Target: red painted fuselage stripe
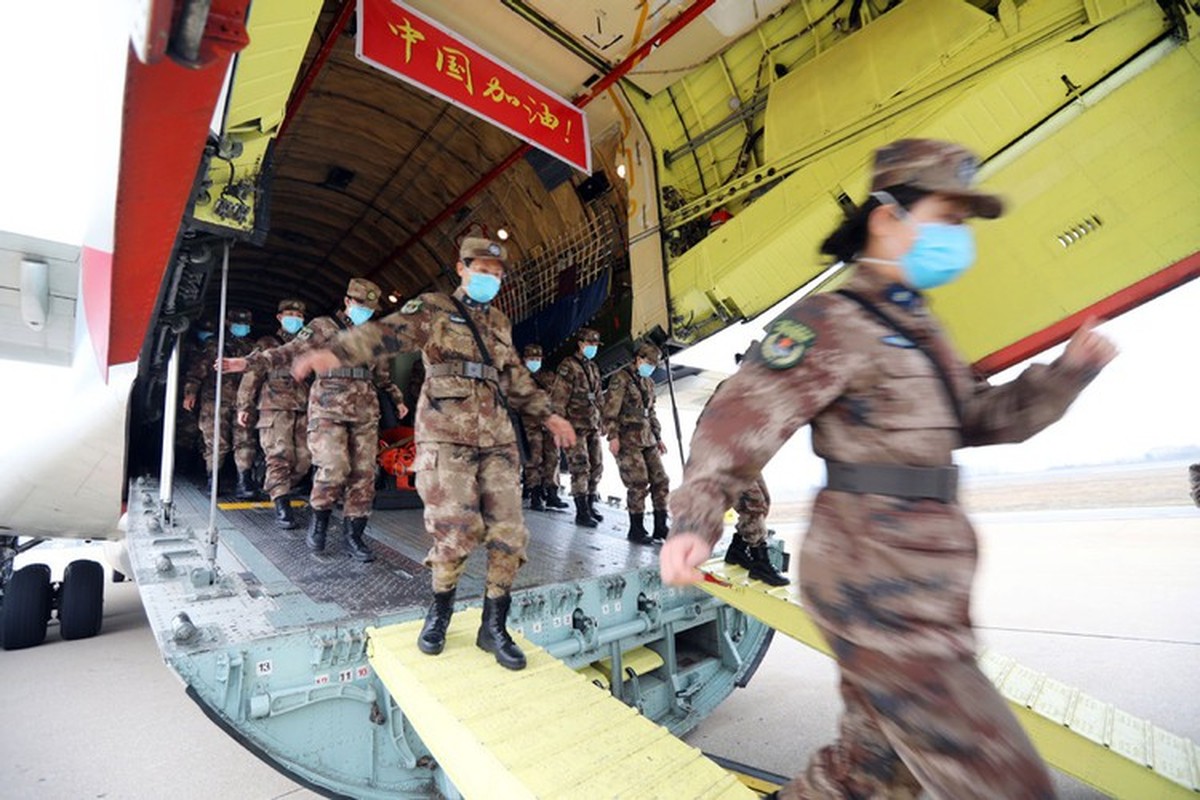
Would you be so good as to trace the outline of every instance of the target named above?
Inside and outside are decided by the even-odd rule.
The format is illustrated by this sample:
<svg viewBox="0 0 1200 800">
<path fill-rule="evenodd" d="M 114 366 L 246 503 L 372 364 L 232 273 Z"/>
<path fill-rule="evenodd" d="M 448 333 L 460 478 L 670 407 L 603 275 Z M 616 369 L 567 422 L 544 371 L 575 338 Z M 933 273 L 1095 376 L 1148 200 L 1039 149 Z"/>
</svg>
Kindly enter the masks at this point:
<svg viewBox="0 0 1200 800">
<path fill-rule="evenodd" d="M 112 306 L 112 268 L 113 258 L 111 252 L 84 245 L 81 260 L 83 305 L 87 328 L 103 380 L 107 382 L 109 361 L 108 353 Z"/>
<path fill-rule="evenodd" d="M 991 375 L 1030 358 L 1048 348 L 1067 340 L 1086 318 L 1111 319 L 1200 276 L 1200 251 L 1133 284 L 1032 335 L 1020 340 L 977 361 L 974 366 L 977 373 L 983 376 Z"/>
</svg>

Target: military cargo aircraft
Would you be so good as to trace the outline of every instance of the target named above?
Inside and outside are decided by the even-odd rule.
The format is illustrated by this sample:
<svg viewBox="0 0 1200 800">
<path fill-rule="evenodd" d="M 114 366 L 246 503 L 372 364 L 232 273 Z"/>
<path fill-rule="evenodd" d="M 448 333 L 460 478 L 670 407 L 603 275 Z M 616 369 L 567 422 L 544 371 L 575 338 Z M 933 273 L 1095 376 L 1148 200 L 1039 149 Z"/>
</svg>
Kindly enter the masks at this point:
<svg viewBox="0 0 1200 800">
<path fill-rule="evenodd" d="M 739 785 L 677 783 L 702 769 L 690 758 L 618 730 L 594 695 L 610 696 L 679 736 L 752 675 L 776 626 L 801 638 L 809 635 L 733 596 L 662 587 L 652 551 L 628 546 L 618 525 L 585 532 L 545 515 L 528 515 L 534 539 L 514 599 L 513 627 L 544 654 L 518 688 L 467 662 L 408 661 L 399 627 L 422 616 L 430 596 L 419 510 L 378 510 L 371 520 L 375 564 L 309 555 L 301 538 L 279 534 L 267 509 L 224 503 L 174 474 L 179 352 L 199 322 L 237 304 L 270 321 L 279 298 L 297 297 L 318 313 L 337 307 L 350 277 L 367 277 L 384 287 L 388 312 L 421 293 L 453 287 L 458 242 L 471 235 L 505 240 L 513 267 L 497 302 L 514 322 L 514 338 L 562 354 L 584 324 L 603 332 L 602 370 L 620 368 L 643 337 L 673 352 L 759 314 L 806 283 L 825 289 L 839 277 L 815 256 L 822 236 L 865 194 L 871 150 L 890 140 L 918 135 L 960 141 L 982 156 L 978 179 L 1010 200 L 1010 214 L 978 231 L 980 262 L 962 281 L 931 293 L 940 318 L 985 377 L 1065 339 L 1086 316 L 1113 317 L 1200 275 L 1200 9 L 1184 0 L 600 0 L 146 0 L 131 30 L 116 190 L 76 262 L 44 243 L 5 239 L 7 271 L 21 302 L 4 308 L 6 354 L 73 363 L 79 411 L 52 441 L 19 436 L 1 444 L 7 484 L 0 491 L 4 647 L 37 645 L 55 613 L 65 639 L 97 634 L 102 600 L 99 565 L 77 561 L 55 585 L 44 568 L 11 569 L 14 556 L 51 537 L 122 540 L 164 656 L 211 719 L 268 762 L 324 793 L 361 797 L 616 796 L 747 796 Z M 537 697 L 561 698 L 542 721 L 475 740 L 440 715 L 451 703 L 434 686 L 439 672 L 469 671 L 457 694 L 475 695 L 474 715 L 501 722 Z M 461 606 L 480 602 L 483 570 L 473 564 L 460 589 Z M 1192 773 L 1168 779 L 1188 791 L 1200 783 L 1191 742 Z M 651 789 L 649 773 L 678 782 Z M 559 667 L 572 677 L 547 689 Z"/>
</svg>

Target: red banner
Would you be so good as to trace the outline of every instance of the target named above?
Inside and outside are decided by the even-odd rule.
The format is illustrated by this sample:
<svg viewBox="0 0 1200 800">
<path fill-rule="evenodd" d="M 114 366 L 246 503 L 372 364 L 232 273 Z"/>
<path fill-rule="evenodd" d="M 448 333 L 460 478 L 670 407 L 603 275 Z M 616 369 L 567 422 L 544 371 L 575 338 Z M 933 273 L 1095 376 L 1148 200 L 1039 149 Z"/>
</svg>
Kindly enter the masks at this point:
<svg viewBox="0 0 1200 800">
<path fill-rule="evenodd" d="M 488 55 L 470 42 L 397 0 L 359 0 L 357 58 L 482 118 L 590 175 L 591 155 L 584 111 Z"/>
</svg>

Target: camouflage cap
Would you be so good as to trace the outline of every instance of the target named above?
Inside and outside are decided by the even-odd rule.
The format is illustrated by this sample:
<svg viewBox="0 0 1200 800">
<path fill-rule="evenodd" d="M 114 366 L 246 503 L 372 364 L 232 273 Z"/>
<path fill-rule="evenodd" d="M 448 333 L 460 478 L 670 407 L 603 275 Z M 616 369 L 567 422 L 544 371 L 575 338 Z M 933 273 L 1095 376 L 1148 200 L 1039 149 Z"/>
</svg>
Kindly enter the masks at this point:
<svg viewBox="0 0 1200 800">
<path fill-rule="evenodd" d="M 642 358 L 652 363 L 656 364 L 661 360 L 662 354 L 658 347 L 649 342 L 644 342 L 635 349 L 635 356 Z"/>
<path fill-rule="evenodd" d="M 292 298 L 284 299 L 279 302 L 277 311 L 280 313 L 287 311 L 293 311 L 298 312 L 302 315 L 306 313 L 306 304 L 300 300 Z"/>
<path fill-rule="evenodd" d="M 873 192 L 901 185 L 909 186 L 961 199 L 968 203 L 973 216 L 991 219 L 998 217 L 1003 213 L 1003 201 L 998 196 L 976 191 L 972 188 L 980 162 L 974 153 L 952 142 L 928 139 L 903 139 L 888 144 L 876 151 L 871 186 Z"/>
<path fill-rule="evenodd" d="M 252 323 L 252 314 L 250 310 L 238 308 L 240 309 L 228 309 L 226 313 L 226 321 L 230 323 Z"/>
<path fill-rule="evenodd" d="M 585 327 L 579 329 L 577 333 L 577 339 L 582 342 L 591 343 L 601 343 L 601 338 L 599 332 L 591 328 Z"/>
<path fill-rule="evenodd" d="M 381 288 L 373 282 L 364 278 L 352 278 L 349 282 L 345 295 L 375 310 L 380 310 Z"/>
<path fill-rule="evenodd" d="M 523 357 L 527 358 L 531 358 L 535 357 L 540 358 L 543 356 L 543 349 L 538 343 L 526 344 L 522 351 Z"/>
<path fill-rule="evenodd" d="M 463 240 L 460 247 L 459 258 L 464 261 L 472 259 L 492 259 L 497 260 L 507 267 L 507 252 L 505 246 L 499 243 L 485 238 L 469 237 Z"/>
</svg>

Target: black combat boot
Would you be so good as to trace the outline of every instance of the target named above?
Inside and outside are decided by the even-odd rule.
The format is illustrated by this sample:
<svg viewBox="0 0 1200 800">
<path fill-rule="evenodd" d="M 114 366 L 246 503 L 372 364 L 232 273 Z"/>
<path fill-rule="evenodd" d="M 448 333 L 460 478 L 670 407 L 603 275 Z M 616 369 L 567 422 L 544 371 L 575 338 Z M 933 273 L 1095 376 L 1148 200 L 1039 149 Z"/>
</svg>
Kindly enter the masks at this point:
<svg viewBox="0 0 1200 800">
<path fill-rule="evenodd" d="M 552 485 L 554 486 L 543 487 L 543 496 L 545 503 L 548 508 L 561 510 L 570 507 L 559 496 L 559 485 Z"/>
<path fill-rule="evenodd" d="M 784 586 L 790 583 L 789 579 L 778 572 L 770 561 L 768 547 L 765 542 L 747 548 L 752 562 L 748 569 L 750 577 L 764 582 L 772 586 Z"/>
<path fill-rule="evenodd" d="M 530 510 L 540 511 L 544 511 L 546 507 L 544 502 L 542 486 L 535 486 L 530 489 L 530 502 L 529 506 Z"/>
<path fill-rule="evenodd" d="M 476 643 L 477 647 L 493 654 L 497 662 L 502 666 L 511 670 L 525 669 L 526 663 L 525 655 L 513 640 L 506 629 L 506 621 L 511 602 L 511 595 L 506 594 L 497 598 L 485 597 L 481 626 L 478 632 Z"/>
<path fill-rule="evenodd" d="M 592 493 L 588 495 L 588 510 L 591 517 L 598 523 L 603 521 L 603 516 L 597 512 L 596 506 L 600 503 L 601 497 L 596 493 Z"/>
<path fill-rule="evenodd" d="M 428 655 L 437 655 L 444 649 L 446 632 L 452 616 L 455 596 L 455 588 L 444 592 L 434 592 L 433 601 L 428 610 L 423 627 L 419 635 L 417 643 L 420 651 Z"/>
<path fill-rule="evenodd" d="M 574 496 L 576 511 L 575 525 L 592 528 L 598 527 L 598 523 L 592 516 L 589 510 L 589 502 L 588 495 L 581 494 Z"/>
<path fill-rule="evenodd" d="M 250 470 L 239 470 L 237 473 L 237 481 L 235 491 L 235 497 L 240 500 L 252 500 L 259 499 L 260 495 L 254 481 Z"/>
<path fill-rule="evenodd" d="M 328 525 L 333 509 L 326 509 L 322 510 L 312 509 L 312 518 L 306 541 L 310 550 L 314 552 L 320 552 L 324 550 Z"/>
<path fill-rule="evenodd" d="M 725 554 L 724 559 L 725 563 L 741 566 L 749 569 L 752 564 L 752 561 L 747 543 L 742 538 L 736 531 L 733 535 L 732 540 Z"/>
<path fill-rule="evenodd" d="M 297 527 L 295 520 L 293 516 L 290 501 L 287 496 L 282 496 L 274 500 L 275 512 L 275 517 L 277 526 L 285 530 L 291 530 Z"/>
<path fill-rule="evenodd" d="M 669 533 L 668 522 L 668 513 L 666 509 L 653 509 L 653 529 L 652 536 L 655 541 L 660 544 L 666 539 Z"/>
<path fill-rule="evenodd" d="M 650 537 L 644 526 L 644 512 L 629 512 L 630 524 L 629 531 L 626 538 L 631 542 L 638 544 L 651 544 L 653 541 Z"/>
<path fill-rule="evenodd" d="M 374 561 L 375 557 L 363 538 L 364 532 L 367 522 L 367 517 L 343 518 L 344 538 L 345 544 L 350 555 L 354 560 L 366 563 Z"/>
</svg>

